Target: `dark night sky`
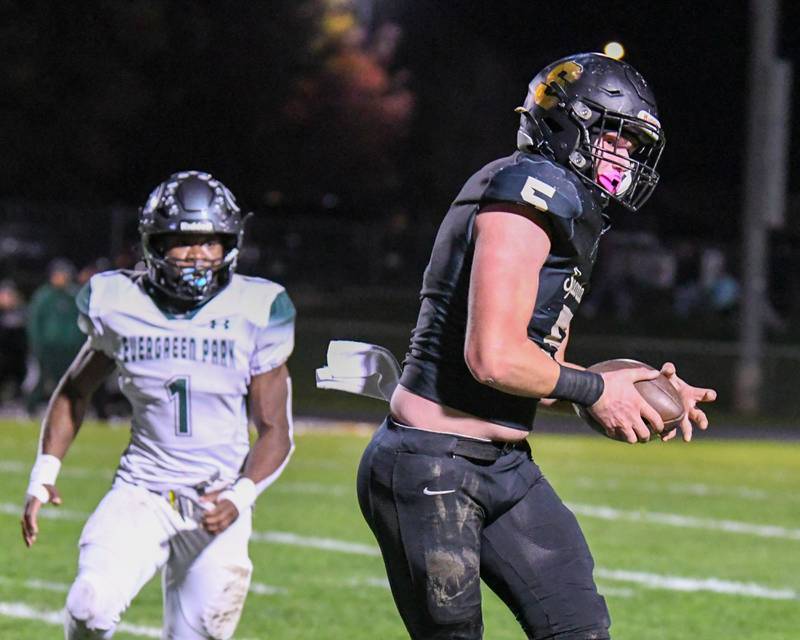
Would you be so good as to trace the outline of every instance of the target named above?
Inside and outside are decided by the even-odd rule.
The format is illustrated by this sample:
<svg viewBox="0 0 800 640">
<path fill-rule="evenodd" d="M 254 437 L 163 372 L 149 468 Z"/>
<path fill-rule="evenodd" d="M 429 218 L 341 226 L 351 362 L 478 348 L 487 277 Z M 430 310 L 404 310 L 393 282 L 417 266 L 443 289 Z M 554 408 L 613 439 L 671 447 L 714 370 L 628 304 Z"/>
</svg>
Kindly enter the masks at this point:
<svg viewBox="0 0 800 640">
<path fill-rule="evenodd" d="M 549 61 L 577 51 L 599 51 L 606 41 L 617 40 L 626 45 L 626 60 L 640 70 L 656 91 L 668 143 L 660 168 L 663 180 L 645 211 L 659 213 L 661 231 L 718 233 L 721 227 L 738 234 L 730 219 L 738 217 L 746 116 L 748 25 L 747 2 L 703 2 L 495 2 L 478 0 L 470 2 L 394 2 L 406 32 L 407 54 L 419 86 L 431 87 L 423 92 L 420 117 L 427 130 L 436 130 L 430 121 L 448 117 L 447 110 L 469 110 L 475 115 L 464 127 L 463 144 L 476 150 L 452 149 L 449 154 L 464 157 L 462 175 L 485 158 L 505 153 L 512 142 L 515 121 L 509 109 L 520 103 L 530 77 Z M 800 13 L 797 3 L 785 2 L 780 52 L 798 64 Z M 438 96 L 435 87 L 447 74 L 465 75 L 459 96 Z M 797 192 L 800 170 L 794 168 L 791 187 Z M 800 114 L 800 88 L 794 92 L 795 113 Z M 800 129 L 795 118 L 793 139 L 797 140 Z"/>
<path fill-rule="evenodd" d="M 427 215 L 444 210 L 463 180 L 485 162 L 513 150 L 517 120 L 512 109 L 522 101 L 529 79 L 546 64 L 571 52 L 599 50 L 608 40 L 620 40 L 627 49 L 626 59 L 643 73 L 656 92 L 668 141 L 661 168 L 662 182 L 637 223 L 657 217 L 659 232 L 737 237 L 746 116 L 747 1 L 669 2 L 585 2 L 386 0 L 358 0 L 358 6 L 370 7 L 376 20 L 395 19 L 405 32 L 396 65 L 409 70 L 417 105 L 410 135 L 396 153 L 406 202 Z M 270 15 L 296 8 L 296 3 L 278 0 L 268 3 L 233 3 L 211 9 L 200 3 L 150 3 L 167 9 L 169 29 L 149 35 L 146 21 L 137 24 L 138 32 L 120 36 L 102 13 L 115 4 L 92 3 L 91 20 L 67 6 L 53 19 L 54 5 L 2 3 L 0 9 L 15 17 L 14 7 L 22 8 L 25 18 L 4 20 L 6 30 L 25 26 L 33 35 L 46 27 L 45 53 L 36 59 L 54 67 L 44 74 L 59 89 L 41 116 L 32 105 L 21 123 L 12 116 L 24 97 L 6 94 L 0 111 L 12 140 L 0 162 L 0 196 L 50 200 L 60 197 L 73 202 L 138 204 L 157 179 L 182 165 L 204 166 L 228 178 L 234 189 L 259 193 L 282 186 L 279 177 L 270 185 L 271 168 L 284 169 L 280 152 L 269 148 L 270 126 L 254 132 L 239 124 L 260 110 L 268 114 L 290 81 L 292 55 L 280 53 L 302 45 L 270 23 Z M 109 140 L 127 150 L 118 157 L 115 175 L 99 160 L 94 174 L 74 165 L 70 145 L 92 144 L 71 133 L 91 128 L 92 118 L 114 120 L 113 103 L 107 114 L 100 103 L 87 113 L 62 110 L 58 104 L 74 105 L 92 83 L 120 80 L 110 63 L 121 61 L 140 75 L 120 78 L 126 101 L 151 100 L 140 112 L 150 117 L 127 121 Z M 799 65 L 800 3 L 784 2 L 780 51 Z M 60 76 L 76 55 L 107 69 L 96 75 L 87 67 L 75 83 Z M 42 145 L 34 130 L 49 126 L 56 135 L 47 138 L 46 165 L 33 154 L 24 153 L 25 145 Z M 292 148 L 301 148 L 307 160 L 314 152 L 315 130 L 301 131 Z M 155 85 L 155 97 L 136 94 L 136 81 Z M 160 108 L 165 95 L 182 105 L 183 112 Z M 791 187 L 800 192 L 800 169 L 794 167 Z M 302 158 L 292 160 L 291 172 L 303 173 Z M 800 114 L 800 88 L 794 94 L 795 113 Z M 797 141 L 800 118 L 795 118 L 793 140 Z M 108 60 L 103 59 L 104 47 L 114 47 Z M 18 34 L 5 34 L 4 41 L 14 40 Z M 158 152 L 149 158 L 148 145 Z"/>
</svg>

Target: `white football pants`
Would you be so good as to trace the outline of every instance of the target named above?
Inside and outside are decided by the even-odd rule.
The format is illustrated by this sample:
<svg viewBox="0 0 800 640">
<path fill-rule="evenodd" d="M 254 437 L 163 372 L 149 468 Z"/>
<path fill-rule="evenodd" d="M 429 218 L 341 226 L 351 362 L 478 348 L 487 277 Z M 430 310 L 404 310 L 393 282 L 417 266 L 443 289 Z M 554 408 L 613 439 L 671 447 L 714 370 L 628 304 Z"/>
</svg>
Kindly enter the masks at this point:
<svg viewBox="0 0 800 640">
<path fill-rule="evenodd" d="M 161 569 L 164 609 L 163 640 L 225 640 L 232 637 L 241 614 L 252 574 L 252 564 L 248 555 L 248 542 L 252 527 L 252 510 L 240 515 L 228 529 L 216 536 L 207 533 L 196 520 L 182 517 L 164 497 L 142 488 L 117 481 L 116 485 L 105 496 L 87 522 L 80 537 L 78 573 L 67 597 L 65 629 L 67 640 L 110 638 L 123 613 L 140 590 Z"/>
</svg>

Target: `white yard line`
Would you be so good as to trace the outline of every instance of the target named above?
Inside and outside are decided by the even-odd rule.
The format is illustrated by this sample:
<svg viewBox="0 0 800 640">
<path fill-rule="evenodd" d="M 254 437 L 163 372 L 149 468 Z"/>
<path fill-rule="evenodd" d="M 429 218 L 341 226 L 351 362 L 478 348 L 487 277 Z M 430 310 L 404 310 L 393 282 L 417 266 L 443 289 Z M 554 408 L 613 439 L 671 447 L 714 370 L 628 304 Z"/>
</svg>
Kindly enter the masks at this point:
<svg viewBox="0 0 800 640">
<path fill-rule="evenodd" d="M 761 501 L 770 499 L 774 494 L 762 489 L 758 489 L 742 486 L 717 486 L 700 483 L 661 483 L 652 481 L 611 479 L 601 479 L 584 476 L 567 478 L 563 484 L 572 483 L 580 488 L 597 489 L 603 490 L 624 488 L 631 490 L 662 494 L 689 495 L 700 497 L 723 497 L 727 496 L 746 500 Z M 800 496 L 794 495 L 781 495 L 780 501 L 800 501 Z"/>
<path fill-rule="evenodd" d="M 250 593 L 267 596 L 278 595 L 284 595 L 288 593 L 288 590 L 282 587 L 279 587 L 256 582 L 250 584 L 249 594 Z"/>
<path fill-rule="evenodd" d="M 729 595 L 737 595 L 776 600 L 795 600 L 800 599 L 800 595 L 797 591 L 790 589 L 775 589 L 752 583 L 743 583 L 723 580 L 715 578 L 690 578 L 631 571 L 596 568 L 595 573 L 596 577 L 609 580 L 635 583 L 648 588 L 676 591 L 695 592 L 703 591 Z"/>
<path fill-rule="evenodd" d="M 37 621 L 54 626 L 63 627 L 64 621 L 64 610 L 42 610 L 34 608 L 25 603 L 17 602 L 0 602 L 0 616 L 21 619 Z M 116 628 L 116 632 L 122 632 L 141 637 L 161 639 L 162 635 L 161 628 L 132 624 L 121 622 Z M 254 640 L 242 638 L 241 640 Z"/>
<path fill-rule="evenodd" d="M 269 532 L 252 532 L 251 541 L 257 542 L 272 543 L 346 553 L 360 555 L 380 557 L 380 550 L 375 546 L 326 538 L 304 536 L 289 532 L 267 531 Z"/>
<path fill-rule="evenodd" d="M 741 583 L 712 578 L 699 579 L 630 571 L 595 568 L 595 577 L 601 580 L 616 582 L 633 583 L 646 588 L 675 591 L 694 592 L 704 591 L 718 594 L 737 595 L 776 600 L 791 600 L 800 599 L 800 594 L 791 589 L 773 589 L 752 583 Z M 389 589 L 389 581 L 385 578 L 365 577 L 348 580 L 347 585 L 353 587 L 361 587 L 365 586 Z M 632 597 L 636 592 L 631 588 L 602 585 L 598 590 L 604 595 L 623 597 Z"/>
<path fill-rule="evenodd" d="M 113 479 L 114 469 L 108 468 L 88 468 L 71 466 L 66 463 L 59 474 L 64 477 L 77 478 L 101 478 L 109 480 Z M 21 461 L 9 460 L 0 462 L 0 473 L 19 474 L 29 475 L 33 462 L 26 463 Z"/>
<path fill-rule="evenodd" d="M 795 529 L 774 525 L 761 525 L 736 521 L 694 517 L 677 514 L 642 511 L 627 511 L 601 505 L 590 505 L 569 503 L 568 506 L 576 515 L 615 521 L 623 521 L 665 525 L 686 528 L 723 531 L 727 533 L 742 534 L 766 538 L 777 538 L 789 540 L 800 540 L 800 529 Z"/>
<path fill-rule="evenodd" d="M 69 589 L 70 585 L 66 583 L 39 580 L 35 579 L 21 580 L 10 578 L 6 576 L 0 576 L 0 584 L 16 586 L 21 586 L 34 591 L 50 591 L 66 593 Z M 272 595 L 282 595 L 288 593 L 287 589 L 262 583 L 254 582 L 251 583 L 249 592 L 259 595 L 271 596 Z"/>
<path fill-rule="evenodd" d="M 362 555 L 381 556 L 378 548 L 370 545 L 348 542 L 334 539 L 304 536 L 290 532 L 267 531 L 263 532 L 254 531 L 251 535 L 251 541 L 258 542 L 282 544 Z M 46 507 L 38 513 L 40 519 L 59 519 L 84 522 L 90 514 L 66 510 L 59 507 Z M 9 503 L 0 503 L 0 514 L 20 517 L 22 507 Z"/>
<path fill-rule="evenodd" d="M 0 602 L 0 616 L 40 621 L 49 624 L 62 626 L 64 621 L 64 610 L 58 611 L 51 610 L 49 611 L 36 609 L 24 603 L 16 602 Z"/>
<path fill-rule="evenodd" d="M 17 580 L 3 576 L 0 576 L 0 584 L 7 585 L 18 586 L 20 585 L 28 589 L 36 591 L 50 591 L 66 593 L 69 588 L 69 584 L 34 579 L 24 580 Z"/>
<path fill-rule="evenodd" d="M 762 489 L 758 489 L 745 486 L 717 486 L 700 483 L 673 483 L 665 484 L 652 481 L 637 480 L 634 487 L 641 491 L 703 497 L 729 496 L 741 499 L 757 501 L 769 500 L 773 497 L 782 501 L 800 501 L 800 495 L 787 494 L 781 495 Z M 282 480 L 271 487 L 270 492 L 334 495 L 348 495 L 354 491 L 354 487 L 347 485 L 330 485 L 321 483 L 297 482 Z M 580 488 L 601 489 L 631 488 L 631 484 L 628 480 L 614 479 L 600 479 L 587 476 L 577 476 L 565 481 L 564 484 L 572 483 Z M 114 468 L 88 468 L 71 466 L 67 463 L 60 472 L 60 476 L 78 479 L 93 478 L 112 480 L 114 473 Z M 0 462 L 0 473 L 29 475 L 33 461 L 6 460 Z M 333 464 L 329 461 L 316 461 L 305 464 L 301 461 L 293 461 L 293 465 L 298 465 L 319 468 L 326 466 L 339 468 L 344 465 Z"/>
<path fill-rule="evenodd" d="M 64 611 L 36 609 L 24 603 L 18 602 L 0 602 L 0 616 L 37 621 L 50 625 L 62 627 L 64 623 Z M 123 622 L 117 626 L 117 631 L 148 638 L 161 638 L 161 628 L 136 625 Z"/>
<path fill-rule="evenodd" d="M 270 487 L 270 492 L 285 493 L 317 494 L 324 495 L 345 496 L 354 493 L 355 488 L 345 485 L 327 485 L 322 483 L 300 482 L 282 481 Z M 108 468 L 99 468 L 95 469 L 65 466 L 61 471 L 59 476 L 78 479 L 104 479 L 110 482 L 114 475 L 114 469 Z M 0 473 L 27 475 L 30 473 L 31 465 L 20 461 L 0 461 Z"/>
<path fill-rule="evenodd" d="M 603 596 L 609 596 L 619 598 L 631 598 L 635 596 L 637 592 L 634 589 L 625 587 L 617 587 L 602 585 L 598 585 L 598 592 Z"/>
<path fill-rule="evenodd" d="M 388 579 L 384 577 L 359 577 L 350 579 L 345 584 L 350 587 L 361 587 L 365 586 L 386 589 L 390 589 L 390 585 Z"/>
<path fill-rule="evenodd" d="M 679 591 L 704 591 L 721 594 L 750 596 L 760 598 L 784 600 L 798 600 L 800 596 L 796 590 L 789 588 L 774 588 L 756 584 L 727 581 L 713 577 L 693 578 L 611 569 L 596 568 L 596 576 L 602 579 L 636 583 L 649 588 Z M 572 505 L 572 509 L 581 516 L 615 520 L 630 520 L 679 526 L 719 530 L 775 538 L 800 539 L 800 532 L 782 527 L 764 526 L 726 521 L 692 518 L 670 514 L 656 514 L 644 512 L 628 512 L 605 507 L 582 505 Z M 267 531 L 253 533 L 251 539 L 255 542 L 277 544 L 374 557 L 380 557 L 380 550 L 372 545 L 319 537 L 304 536 L 290 532 Z M 40 512 L 41 518 L 58 517 L 65 519 L 85 520 L 88 514 L 50 509 Z M 19 508 L 16 504 L 0 504 L 0 512 L 18 516 Z"/>
<path fill-rule="evenodd" d="M 765 538 L 774 538 L 795 541 L 800 541 L 800 530 L 776 525 L 763 525 L 737 521 L 695 517 L 678 514 L 643 511 L 633 511 L 623 510 L 603 505 L 588 505 L 570 503 L 569 508 L 579 516 L 614 521 L 622 521 L 664 525 L 685 528 L 712 530 L 735 534 L 748 535 Z M 40 513 L 41 518 L 84 521 L 88 517 L 86 514 L 58 507 L 45 507 Z M 254 540 L 259 541 L 293 544 L 292 540 L 297 534 L 280 532 L 265 532 L 260 534 L 254 533 Z M 21 506 L 10 503 L 0 503 L 0 514 L 21 516 Z M 330 543 L 320 538 L 306 538 L 310 542 L 304 546 L 326 549 Z M 346 551 L 352 543 L 343 543 L 346 548 L 333 550 Z"/>
<path fill-rule="evenodd" d="M 47 505 L 39 512 L 38 517 L 44 519 L 65 520 L 83 522 L 88 518 L 89 514 L 64 508 Z M 0 503 L 0 514 L 12 516 L 21 517 L 23 506 L 21 501 L 20 504 L 6 503 Z"/>
</svg>

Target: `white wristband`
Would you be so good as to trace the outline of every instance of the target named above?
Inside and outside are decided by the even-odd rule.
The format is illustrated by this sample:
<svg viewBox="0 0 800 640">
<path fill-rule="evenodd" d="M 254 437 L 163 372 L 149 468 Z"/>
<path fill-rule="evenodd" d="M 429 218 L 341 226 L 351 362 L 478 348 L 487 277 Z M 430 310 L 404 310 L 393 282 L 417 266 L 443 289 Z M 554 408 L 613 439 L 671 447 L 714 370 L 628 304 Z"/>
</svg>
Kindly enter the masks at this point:
<svg viewBox="0 0 800 640">
<path fill-rule="evenodd" d="M 256 500 L 258 494 L 254 483 L 251 479 L 244 477 L 240 477 L 232 486 L 221 493 L 218 498 L 218 502 L 222 500 L 228 500 L 234 504 L 241 516 L 248 508 L 252 507 Z"/>
<path fill-rule="evenodd" d="M 26 494 L 35 497 L 44 504 L 50 502 L 50 495 L 44 485 L 55 485 L 61 466 L 61 461 L 58 457 L 48 454 L 39 454 L 36 459 L 31 471 L 29 483 Z"/>
</svg>

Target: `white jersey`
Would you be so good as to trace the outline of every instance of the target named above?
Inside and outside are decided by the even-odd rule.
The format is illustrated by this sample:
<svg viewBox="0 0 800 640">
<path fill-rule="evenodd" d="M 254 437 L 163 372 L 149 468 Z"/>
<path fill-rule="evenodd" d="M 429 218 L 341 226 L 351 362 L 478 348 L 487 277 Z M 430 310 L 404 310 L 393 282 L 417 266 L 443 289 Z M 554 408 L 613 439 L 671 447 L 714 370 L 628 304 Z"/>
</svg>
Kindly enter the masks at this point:
<svg viewBox="0 0 800 640">
<path fill-rule="evenodd" d="M 234 275 L 229 285 L 197 310 L 183 316 L 173 316 L 161 310 L 143 288 L 141 272 L 112 271 L 94 275 L 78 296 L 81 327 L 89 337 L 91 346 L 116 361 L 121 389 L 133 407 L 130 443 L 121 458 L 116 478 L 157 491 L 218 480 L 229 482 L 237 478 L 249 449 L 246 397 L 251 377 L 281 366 L 288 358 L 294 346 L 294 308 L 283 286 L 264 279 Z"/>
</svg>

